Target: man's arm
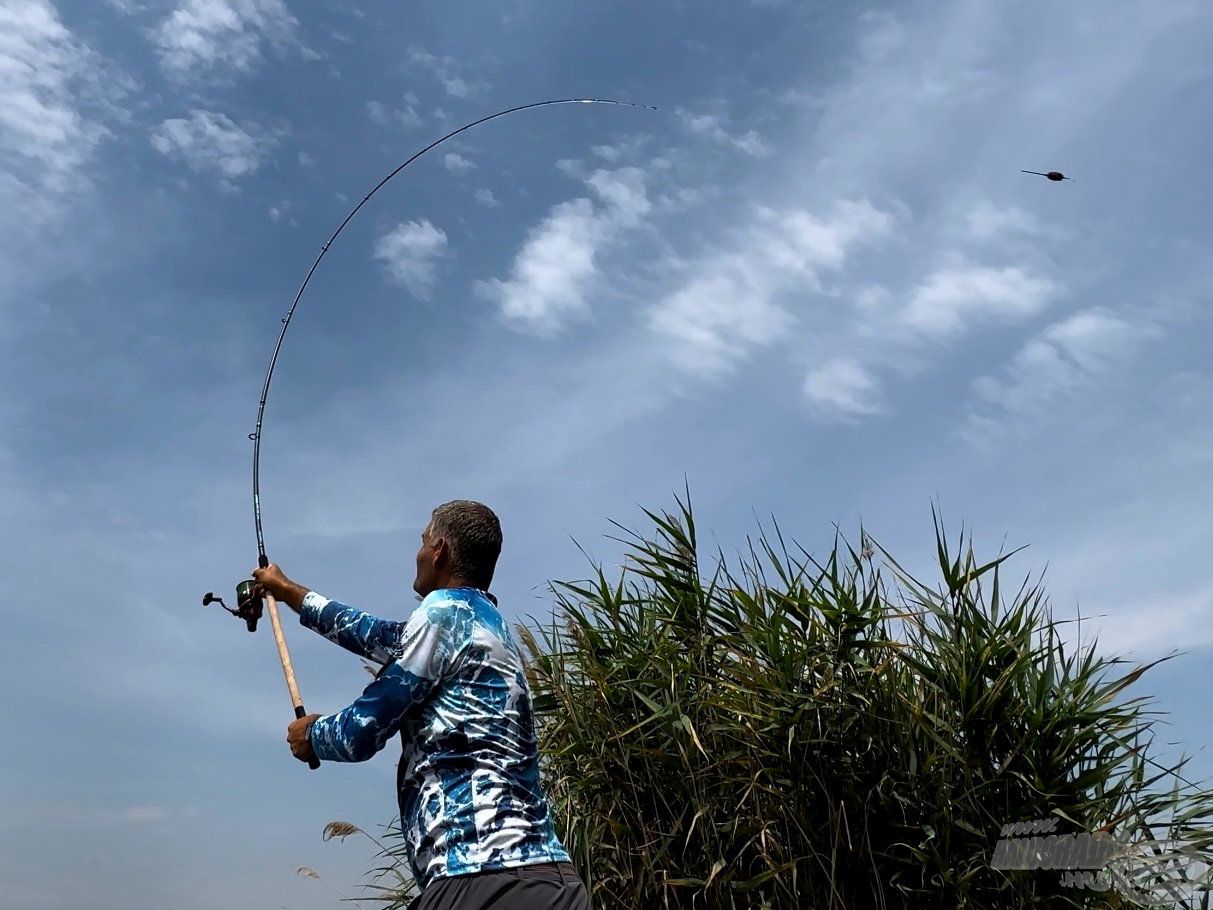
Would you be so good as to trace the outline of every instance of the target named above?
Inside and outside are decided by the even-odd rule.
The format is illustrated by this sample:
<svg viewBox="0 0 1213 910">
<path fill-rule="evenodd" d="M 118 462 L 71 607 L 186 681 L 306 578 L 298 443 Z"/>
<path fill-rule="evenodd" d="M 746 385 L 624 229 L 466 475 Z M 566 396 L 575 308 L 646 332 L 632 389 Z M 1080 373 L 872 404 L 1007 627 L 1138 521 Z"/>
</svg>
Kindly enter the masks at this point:
<svg viewBox="0 0 1213 910">
<path fill-rule="evenodd" d="M 357 762 L 367 760 L 379 751 L 399 730 L 409 712 L 428 697 L 452 664 L 462 644 L 461 629 L 470 628 L 470 623 L 460 623 L 457 611 L 465 608 L 442 604 L 416 610 L 404 628 L 399 655 L 365 690 L 361 697 L 338 713 L 317 718 L 310 725 L 308 739 L 315 756 L 325 761 Z"/>
<path fill-rule="evenodd" d="M 395 658 L 405 624 L 395 621 L 385 620 L 324 597 L 287 578 L 276 565 L 272 565 L 254 570 L 253 575 L 262 593 L 268 593 L 289 606 L 300 615 L 300 623 L 354 653 L 381 664 L 386 664 Z"/>
<path fill-rule="evenodd" d="M 316 718 L 310 727 L 308 736 L 314 755 L 323 761 L 360 762 L 372 758 L 399 730 L 405 717 L 414 705 L 424 700 L 433 688 L 434 681 L 420 678 L 403 669 L 399 663 L 393 663 L 365 689 L 363 695 L 346 708 L 335 714 Z"/>
<path fill-rule="evenodd" d="M 300 623 L 354 653 L 381 664 L 392 662 L 398 652 L 405 624 L 397 621 L 385 620 L 324 597 L 313 591 L 307 593 L 303 599 L 300 611 Z"/>
</svg>

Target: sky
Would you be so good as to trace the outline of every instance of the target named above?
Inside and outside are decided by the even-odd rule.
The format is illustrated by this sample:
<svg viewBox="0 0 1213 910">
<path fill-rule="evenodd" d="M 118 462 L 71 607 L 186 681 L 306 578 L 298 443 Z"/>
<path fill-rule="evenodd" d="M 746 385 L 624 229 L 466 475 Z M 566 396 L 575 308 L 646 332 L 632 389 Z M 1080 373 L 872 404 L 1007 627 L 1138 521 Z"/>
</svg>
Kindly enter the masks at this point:
<svg viewBox="0 0 1213 910">
<path fill-rule="evenodd" d="M 506 543 L 494 588 L 513 622 L 550 611 L 549 580 L 585 578 L 588 554 L 614 571 L 621 559 L 611 520 L 636 528 L 688 486 L 704 542 L 731 552 L 770 518 L 813 553 L 862 527 L 906 565 L 930 578 L 934 506 L 953 535 L 970 529 L 980 556 L 1027 544 L 1007 569 L 1043 577 L 1057 616 L 1079 616 L 1102 651 L 1141 661 L 1180 651 L 1135 687 L 1168 713 L 1159 746 L 1194 755 L 1193 775 L 1211 777 L 1206 665 L 1213 649 L 1213 584 L 1208 578 L 1213 395 L 1208 150 L 1213 112 L 1213 12 L 1203 0 L 1059 5 L 1038 0 L 850 4 L 772 1 L 376 4 L 312 0 L 0 0 L 0 582 L 6 633 L 0 641 L 0 880 L 6 908 L 331 907 L 358 889 L 375 851 L 366 841 L 322 842 L 322 825 L 341 818 L 377 833 L 394 815 L 394 748 L 366 764 L 307 770 L 285 748 L 290 708 L 268 627 L 253 635 L 200 598 L 208 590 L 226 597 L 255 564 L 249 434 L 274 337 L 307 268 L 344 215 L 396 164 L 449 130 L 499 109 L 551 98 L 605 97 L 659 107 L 550 106 L 497 119 L 438 147 L 380 191 L 330 249 L 291 323 L 267 408 L 261 461 L 266 549 L 289 575 L 325 594 L 394 618 L 411 611 L 412 554 L 431 507 L 455 497 L 485 500 L 501 515 Z M 288 621 L 286 632 L 308 710 L 341 709 L 367 681 L 360 662 Z M 1075 180 L 1056 184 L 1019 171 L 1060 169 Z"/>
</svg>

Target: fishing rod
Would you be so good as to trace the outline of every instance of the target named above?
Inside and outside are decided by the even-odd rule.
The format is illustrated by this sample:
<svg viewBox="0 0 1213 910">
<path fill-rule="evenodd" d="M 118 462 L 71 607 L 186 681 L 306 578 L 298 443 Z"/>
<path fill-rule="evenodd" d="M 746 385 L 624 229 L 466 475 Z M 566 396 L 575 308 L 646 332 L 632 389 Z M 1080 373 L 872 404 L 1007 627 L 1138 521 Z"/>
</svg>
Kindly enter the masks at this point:
<svg viewBox="0 0 1213 910">
<path fill-rule="evenodd" d="M 316 270 L 338 236 L 371 198 L 398 174 L 423 155 L 453 137 L 484 123 L 514 113 L 538 107 L 569 104 L 609 104 L 657 111 L 655 106 L 633 102 L 598 98 L 571 98 L 540 101 L 517 106 L 488 115 L 455 129 L 426 146 L 405 160 L 383 178 L 344 218 L 320 250 L 307 272 L 285 317 L 281 319 L 282 325 L 266 373 L 261 392 L 254 432 L 248 435 L 253 444 L 253 504 L 259 567 L 269 566 L 264 541 L 260 496 L 260 452 L 264 415 L 273 374 L 286 334 L 298 305 Z M 275 599 L 265 591 L 259 599 L 255 581 L 248 579 L 237 584 L 237 609 L 230 608 L 210 591 L 203 598 L 203 607 L 216 602 L 229 613 L 245 621 L 249 631 L 254 632 L 264 606 L 269 613 L 284 674 L 297 719 L 304 717 L 305 712 L 282 631 Z M 314 769 L 319 767 L 319 761 L 314 758 L 308 765 Z"/>
</svg>

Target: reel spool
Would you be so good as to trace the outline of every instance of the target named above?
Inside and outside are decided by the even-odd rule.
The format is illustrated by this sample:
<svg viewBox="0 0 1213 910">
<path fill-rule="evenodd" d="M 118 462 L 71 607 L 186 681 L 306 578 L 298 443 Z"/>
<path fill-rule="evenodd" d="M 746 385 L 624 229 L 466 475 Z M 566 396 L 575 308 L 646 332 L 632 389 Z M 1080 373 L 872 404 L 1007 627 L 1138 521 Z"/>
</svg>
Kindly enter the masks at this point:
<svg viewBox="0 0 1213 910">
<path fill-rule="evenodd" d="M 208 592 L 203 596 L 202 603 L 204 607 L 216 602 L 225 610 L 235 617 L 245 620 L 249 632 L 255 632 L 257 624 L 263 613 L 263 604 L 262 599 L 254 595 L 255 582 L 251 579 L 242 581 L 237 585 L 236 592 L 238 608 L 234 609 L 227 606 L 221 597 L 217 597 L 212 592 Z"/>
</svg>

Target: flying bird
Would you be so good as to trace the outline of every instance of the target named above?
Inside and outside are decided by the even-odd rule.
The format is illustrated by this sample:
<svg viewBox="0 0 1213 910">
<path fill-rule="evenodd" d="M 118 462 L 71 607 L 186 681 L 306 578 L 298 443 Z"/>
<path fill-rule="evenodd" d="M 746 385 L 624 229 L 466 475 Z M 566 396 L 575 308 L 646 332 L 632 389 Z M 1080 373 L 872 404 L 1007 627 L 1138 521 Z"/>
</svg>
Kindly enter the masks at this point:
<svg viewBox="0 0 1213 910">
<path fill-rule="evenodd" d="M 1045 177 L 1051 181 L 1059 182 L 1065 180 L 1073 180 L 1073 178 L 1066 177 L 1064 174 L 1058 171 L 1040 172 L 1025 170 L 1021 170 L 1021 173 L 1037 175 Z"/>
</svg>

